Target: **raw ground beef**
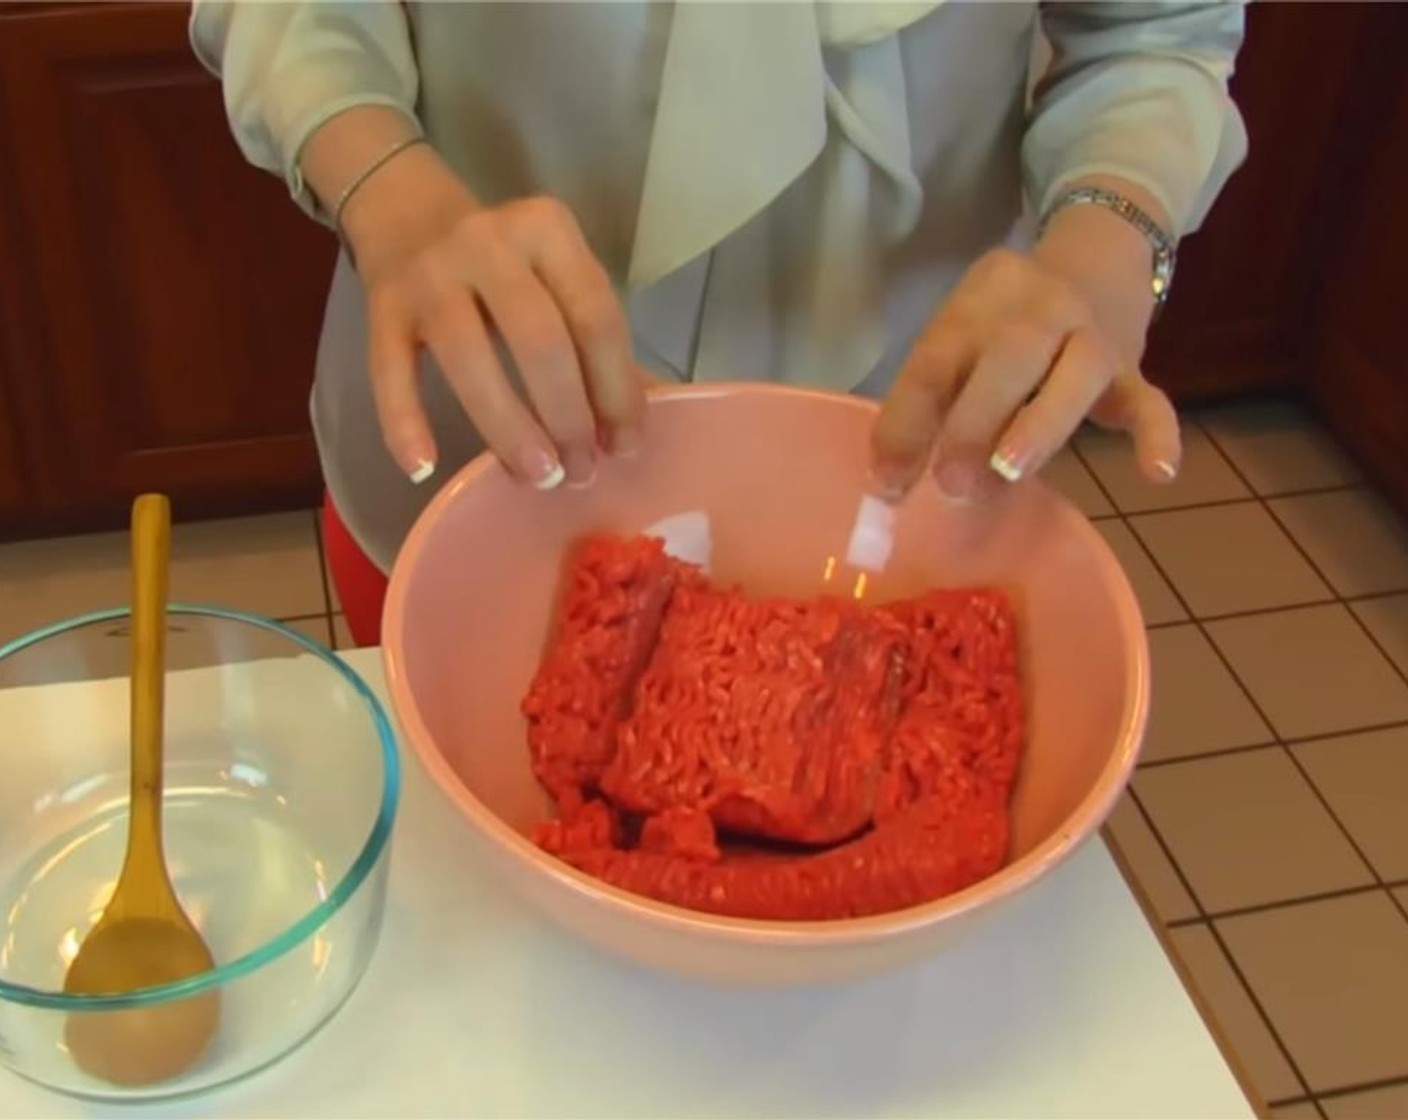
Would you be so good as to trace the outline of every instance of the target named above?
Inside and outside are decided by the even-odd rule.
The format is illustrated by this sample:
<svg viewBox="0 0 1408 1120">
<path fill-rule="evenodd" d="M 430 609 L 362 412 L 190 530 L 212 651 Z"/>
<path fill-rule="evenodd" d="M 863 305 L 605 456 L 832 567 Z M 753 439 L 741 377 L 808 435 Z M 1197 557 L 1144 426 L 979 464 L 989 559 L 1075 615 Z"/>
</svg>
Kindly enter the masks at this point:
<svg viewBox="0 0 1408 1120">
<path fill-rule="evenodd" d="M 719 827 L 741 834 L 806 843 L 834 843 L 855 834 L 872 820 L 884 748 L 896 723 L 903 672 L 902 629 L 893 621 L 838 599 L 807 603 L 772 600 L 752 602 L 738 592 L 688 586 L 675 593 L 663 622 L 653 656 L 636 686 L 632 714 L 619 725 L 615 754 L 601 777 L 600 790 L 615 806 L 647 816 L 675 807 L 702 808 Z"/>
<path fill-rule="evenodd" d="M 534 771 L 559 805 L 559 817 L 537 829 L 536 842 L 575 867 L 629 890 L 682 906 L 739 917 L 820 920 L 880 913 L 943 897 L 995 872 L 1006 858 L 1009 797 L 1024 739 L 1023 699 L 1018 672 L 1014 613 L 1007 597 L 992 589 L 935 591 L 913 600 L 867 608 L 846 599 L 751 600 L 735 589 L 714 589 L 699 570 L 670 558 L 655 539 L 596 537 L 583 541 L 571 554 L 556 633 L 523 704 Z"/>
<path fill-rule="evenodd" d="M 662 542 L 649 538 L 623 540 L 597 537 L 584 539 L 569 558 L 556 635 L 521 706 L 529 722 L 528 741 L 536 776 L 560 804 L 575 805 L 581 790 L 594 786 L 616 749 L 617 726 L 628 705 L 637 679 L 655 646 L 662 617 L 682 568 L 665 554 Z"/>
</svg>

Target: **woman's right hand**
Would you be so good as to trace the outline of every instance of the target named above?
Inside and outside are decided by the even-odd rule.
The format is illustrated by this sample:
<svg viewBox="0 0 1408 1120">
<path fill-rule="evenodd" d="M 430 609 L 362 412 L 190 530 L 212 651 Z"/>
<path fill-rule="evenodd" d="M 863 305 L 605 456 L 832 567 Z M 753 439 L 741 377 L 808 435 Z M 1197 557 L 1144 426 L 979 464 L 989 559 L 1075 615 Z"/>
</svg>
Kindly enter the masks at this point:
<svg viewBox="0 0 1408 1120">
<path fill-rule="evenodd" d="M 629 456 L 637 447 L 644 404 L 643 382 L 632 360 L 628 324 L 608 278 L 567 207 L 549 198 L 528 198 L 497 206 L 481 206 L 445 162 L 426 144 L 415 144 L 392 158 L 351 194 L 340 222 L 354 255 L 368 302 L 370 371 L 385 444 L 401 468 L 417 483 L 433 474 L 437 452 L 418 389 L 418 351 L 426 346 L 488 447 L 516 477 L 540 489 L 592 483 L 599 452 Z M 528 400 L 520 398 L 496 352 L 495 339 L 501 339 L 523 383 Z"/>
</svg>

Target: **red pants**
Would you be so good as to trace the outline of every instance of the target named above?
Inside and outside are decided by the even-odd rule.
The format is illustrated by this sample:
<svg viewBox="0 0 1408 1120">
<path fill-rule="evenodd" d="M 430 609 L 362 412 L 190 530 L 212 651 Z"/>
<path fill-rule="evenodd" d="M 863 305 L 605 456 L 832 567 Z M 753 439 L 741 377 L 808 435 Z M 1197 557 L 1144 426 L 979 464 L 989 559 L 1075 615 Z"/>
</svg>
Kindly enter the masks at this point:
<svg viewBox="0 0 1408 1120">
<path fill-rule="evenodd" d="M 387 578 L 363 552 L 343 523 L 329 495 L 325 495 L 321 516 L 323 545 L 330 574 L 347 626 L 356 645 L 360 647 L 380 645 L 382 611 L 387 588 Z"/>
</svg>

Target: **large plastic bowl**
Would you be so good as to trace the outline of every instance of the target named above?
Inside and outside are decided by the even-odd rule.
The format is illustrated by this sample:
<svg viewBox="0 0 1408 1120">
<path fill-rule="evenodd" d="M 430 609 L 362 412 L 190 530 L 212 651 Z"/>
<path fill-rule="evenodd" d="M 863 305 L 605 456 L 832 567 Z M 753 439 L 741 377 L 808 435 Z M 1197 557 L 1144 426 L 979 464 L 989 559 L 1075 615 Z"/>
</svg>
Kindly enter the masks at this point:
<svg viewBox="0 0 1408 1120">
<path fill-rule="evenodd" d="M 854 592 L 862 572 L 844 563 L 864 489 L 873 403 L 787 387 L 733 385 L 672 389 L 653 398 L 643 454 L 605 464 L 593 488 L 539 493 L 522 490 L 488 457 L 471 463 L 442 489 L 413 527 L 393 572 L 384 624 L 384 654 L 392 702 L 408 743 L 470 825 L 468 838 L 511 888 L 580 938 L 647 965 L 728 983 L 794 984 L 846 978 L 881 970 L 942 949 L 1003 902 L 1050 872 L 1099 828 L 1127 781 L 1142 739 L 1148 700 L 1148 646 L 1137 602 L 1114 555 L 1080 512 L 1038 480 L 996 487 L 991 498 L 955 505 L 927 479 L 898 511 L 889 563 L 861 587 L 869 602 L 941 585 L 1000 584 L 1017 593 L 1031 733 L 1014 795 L 1010 862 L 989 879 L 928 905 L 864 919 L 816 923 L 733 920 L 680 909 L 609 887 L 538 850 L 526 834 L 552 811 L 530 768 L 519 704 L 546 643 L 566 547 L 586 530 L 659 530 L 688 549 L 699 547 L 706 518 L 714 573 L 762 593 Z"/>
<path fill-rule="evenodd" d="M 63 992 L 64 975 L 78 947 L 105 907 L 121 866 L 127 830 L 129 717 L 128 611 L 114 610 L 74 618 L 0 646 L 0 1062 L 22 1076 L 74 1095 L 139 1100 L 196 1092 L 250 1073 L 285 1055 L 331 1017 L 355 988 L 378 940 L 400 773 L 390 722 L 364 682 L 329 650 L 272 621 L 214 608 L 172 606 L 168 614 L 168 674 L 165 687 L 164 843 L 173 882 L 186 910 L 212 949 L 217 969 L 184 981 L 124 995 L 74 997 Z M 198 1064 L 166 1082 L 123 1086 L 89 1076 L 70 1057 L 64 1038 L 72 1017 L 131 1016 L 217 990 L 221 1014 L 213 1041 Z"/>
</svg>

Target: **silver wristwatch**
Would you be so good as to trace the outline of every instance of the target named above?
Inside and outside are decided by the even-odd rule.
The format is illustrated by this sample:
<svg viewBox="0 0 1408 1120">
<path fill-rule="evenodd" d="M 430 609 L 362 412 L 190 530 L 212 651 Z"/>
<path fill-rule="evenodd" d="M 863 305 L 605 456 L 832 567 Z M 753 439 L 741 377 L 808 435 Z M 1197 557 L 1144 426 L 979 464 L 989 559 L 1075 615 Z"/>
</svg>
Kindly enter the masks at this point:
<svg viewBox="0 0 1408 1120">
<path fill-rule="evenodd" d="M 1124 196 L 1114 191 L 1092 186 L 1082 186 L 1069 189 L 1058 195 L 1041 219 L 1038 231 L 1039 237 L 1053 216 L 1070 205 L 1091 204 L 1105 207 L 1121 217 L 1140 232 L 1150 244 L 1153 256 L 1151 286 L 1155 302 L 1155 316 L 1162 310 L 1172 283 L 1176 262 L 1176 247 L 1172 238 L 1143 210 Z"/>
</svg>

